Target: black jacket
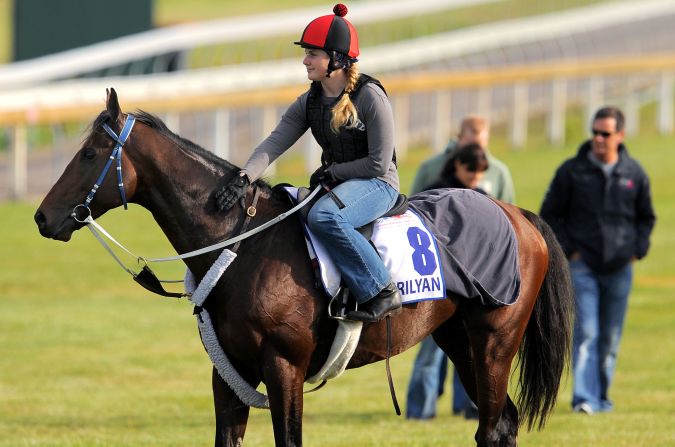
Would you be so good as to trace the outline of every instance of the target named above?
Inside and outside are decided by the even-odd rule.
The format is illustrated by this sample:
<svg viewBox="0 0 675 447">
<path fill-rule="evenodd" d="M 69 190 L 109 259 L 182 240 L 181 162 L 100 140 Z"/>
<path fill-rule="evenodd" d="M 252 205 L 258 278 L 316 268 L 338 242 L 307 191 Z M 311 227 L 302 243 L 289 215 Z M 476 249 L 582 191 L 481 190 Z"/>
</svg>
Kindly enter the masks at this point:
<svg viewBox="0 0 675 447">
<path fill-rule="evenodd" d="M 306 116 L 314 138 L 323 150 L 322 155 L 322 165 L 329 165 L 333 163 L 342 163 L 368 157 L 369 149 L 366 129 L 364 125 L 348 128 L 344 125 L 337 134 L 331 130 L 330 124 L 334 103 L 329 106 L 322 103 L 321 82 L 315 81 L 311 85 L 307 101 Z M 353 91 L 349 95 L 353 101 L 367 83 L 372 83 L 378 86 L 386 95 L 386 91 L 379 80 L 365 74 L 361 73 Z M 393 160 L 396 164 L 396 154 L 394 149 Z"/>
<path fill-rule="evenodd" d="M 580 148 L 576 156 L 567 160 L 559 167 L 545 196 L 540 213 L 541 217 L 553 228 L 563 249 L 568 256 L 575 251 L 580 252 L 585 263 L 596 272 L 605 273 L 614 271 L 624 266 L 634 257 L 640 259 L 646 255 L 649 247 L 649 237 L 656 220 L 652 205 L 649 180 L 639 163 L 630 157 L 625 147 L 620 145 L 618 162 L 608 179 L 601 168 L 590 161 L 588 157 L 592 145 L 588 140 Z"/>
</svg>

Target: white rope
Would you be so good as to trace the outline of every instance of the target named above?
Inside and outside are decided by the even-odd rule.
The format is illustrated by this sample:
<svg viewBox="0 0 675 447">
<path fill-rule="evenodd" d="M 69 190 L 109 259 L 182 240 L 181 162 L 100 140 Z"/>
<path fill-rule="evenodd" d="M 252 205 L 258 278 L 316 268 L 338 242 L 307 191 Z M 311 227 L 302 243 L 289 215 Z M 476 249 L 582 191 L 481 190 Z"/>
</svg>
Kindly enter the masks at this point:
<svg viewBox="0 0 675 447">
<path fill-rule="evenodd" d="M 197 306 L 201 307 L 208 296 L 224 272 L 234 260 L 236 258 L 237 254 L 227 249 L 225 249 L 210 268 L 200 283 L 195 289 L 194 284 L 194 278 L 189 269 L 186 269 L 185 289 L 188 291 L 188 287 L 191 286 L 191 295 L 189 299 Z M 191 278 L 188 286 L 188 277 Z"/>
<path fill-rule="evenodd" d="M 267 396 L 259 392 L 241 377 L 231 363 L 220 345 L 208 312 L 203 307 L 201 312 L 196 315 L 200 334 L 203 343 L 212 362 L 221 377 L 245 405 L 256 408 L 269 409 L 269 401 Z"/>
<path fill-rule="evenodd" d="M 210 359 L 220 376 L 245 405 L 256 408 L 269 409 L 269 401 L 267 396 L 259 392 L 240 376 L 229 360 L 221 346 L 207 310 L 201 306 L 217 283 L 223 273 L 236 257 L 235 252 L 225 249 L 203 278 L 199 285 L 195 287 L 195 278 L 191 271 L 187 268 L 184 282 L 186 292 L 191 295 L 189 299 L 201 309 L 196 317 L 201 338 Z"/>
</svg>

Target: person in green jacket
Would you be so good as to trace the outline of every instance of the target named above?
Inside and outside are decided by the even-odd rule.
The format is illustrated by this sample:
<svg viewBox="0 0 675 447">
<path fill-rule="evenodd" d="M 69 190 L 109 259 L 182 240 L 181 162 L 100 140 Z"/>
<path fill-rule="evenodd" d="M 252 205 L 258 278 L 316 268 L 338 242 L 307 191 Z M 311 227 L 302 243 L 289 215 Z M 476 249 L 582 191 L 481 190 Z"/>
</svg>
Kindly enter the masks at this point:
<svg viewBox="0 0 675 447">
<path fill-rule="evenodd" d="M 492 156 L 487 148 L 489 137 L 489 125 L 485 118 L 475 115 L 469 115 L 462 120 L 458 137 L 451 139 L 443 152 L 424 161 L 418 170 L 411 189 L 411 194 L 418 193 L 437 181 L 443 167 L 457 148 L 469 143 L 478 143 L 486 150 L 489 166 L 479 186 L 489 195 L 499 200 L 509 203 L 515 203 L 515 192 L 510 172 L 508 168 L 504 163 Z"/>
<path fill-rule="evenodd" d="M 458 148 L 477 143 L 485 150 L 489 166 L 477 186 L 490 196 L 508 203 L 515 202 L 515 193 L 510 171 L 506 165 L 491 155 L 487 149 L 489 137 L 489 125 L 485 118 L 475 115 L 469 115 L 462 120 L 458 137 L 450 140 L 444 152 L 427 160 L 420 166 L 413 183 L 411 195 L 427 189 L 439 181 L 442 169 Z M 436 344 L 431 336 L 423 340 L 417 355 L 408 387 L 406 413 L 407 419 L 430 419 L 435 417 L 437 400 L 443 391 L 447 368 L 447 356 Z M 456 370 L 453 376 L 453 394 L 452 413 L 458 415 L 462 414 L 469 419 L 475 419 L 478 415 L 477 408 L 467 395 L 462 385 Z"/>
</svg>

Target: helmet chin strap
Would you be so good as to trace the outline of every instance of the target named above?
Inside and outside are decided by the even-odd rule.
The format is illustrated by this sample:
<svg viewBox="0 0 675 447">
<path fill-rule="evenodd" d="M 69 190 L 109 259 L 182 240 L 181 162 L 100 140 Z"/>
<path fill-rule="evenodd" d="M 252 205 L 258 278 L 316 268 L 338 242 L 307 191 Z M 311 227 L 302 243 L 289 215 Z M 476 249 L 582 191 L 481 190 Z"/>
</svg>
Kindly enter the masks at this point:
<svg viewBox="0 0 675 447">
<path fill-rule="evenodd" d="M 329 61 L 326 74 L 326 78 L 330 78 L 332 72 L 339 68 L 340 67 L 336 67 L 336 65 L 335 56 L 336 52 L 331 50 L 327 52 L 329 56 Z"/>
<path fill-rule="evenodd" d="M 329 61 L 326 76 L 329 79 L 332 72 L 341 69 L 346 70 L 354 63 L 359 60 L 355 58 L 350 58 L 346 54 L 340 53 L 334 50 L 325 50 L 329 56 Z"/>
</svg>

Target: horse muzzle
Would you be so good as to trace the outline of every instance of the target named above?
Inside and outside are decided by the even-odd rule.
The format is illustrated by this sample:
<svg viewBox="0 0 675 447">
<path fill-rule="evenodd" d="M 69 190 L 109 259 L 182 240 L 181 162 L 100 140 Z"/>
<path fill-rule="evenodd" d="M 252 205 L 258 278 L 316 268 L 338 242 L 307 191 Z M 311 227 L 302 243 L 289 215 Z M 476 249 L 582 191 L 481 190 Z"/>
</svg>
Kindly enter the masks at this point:
<svg viewBox="0 0 675 447">
<path fill-rule="evenodd" d="M 44 212 L 38 209 L 34 215 L 34 219 L 42 236 L 48 238 L 58 240 L 65 242 L 69 241 L 74 231 L 83 225 L 79 224 L 73 219 L 69 215 L 59 223 L 55 224 L 48 219 Z"/>
</svg>

